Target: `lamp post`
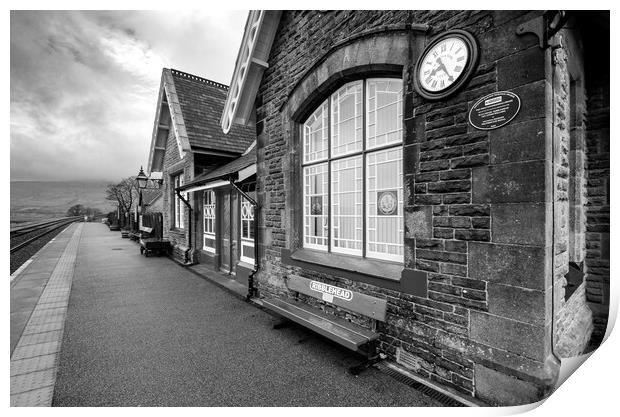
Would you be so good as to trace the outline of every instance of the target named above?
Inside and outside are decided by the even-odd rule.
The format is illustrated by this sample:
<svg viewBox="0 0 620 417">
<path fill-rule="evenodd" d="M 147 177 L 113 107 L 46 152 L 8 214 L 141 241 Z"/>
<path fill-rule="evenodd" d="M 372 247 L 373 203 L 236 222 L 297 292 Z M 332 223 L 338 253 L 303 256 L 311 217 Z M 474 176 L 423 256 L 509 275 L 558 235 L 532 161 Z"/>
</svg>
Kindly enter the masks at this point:
<svg viewBox="0 0 620 417">
<path fill-rule="evenodd" d="M 143 199 L 142 191 L 146 189 L 160 189 L 162 184 L 163 180 L 162 178 L 150 178 L 150 175 L 148 176 L 144 173 L 142 165 L 139 172 L 136 177 L 136 181 L 138 185 L 139 193 L 139 200 L 138 204 L 139 210 L 136 221 L 138 222 L 138 225 L 140 225 L 140 220 L 144 214 Z"/>
<path fill-rule="evenodd" d="M 140 170 L 136 178 L 136 180 L 138 184 L 138 188 L 141 190 L 146 188 L 149 179 L 144 172 L 142 166 L 141 166 Z"/>
</svg>

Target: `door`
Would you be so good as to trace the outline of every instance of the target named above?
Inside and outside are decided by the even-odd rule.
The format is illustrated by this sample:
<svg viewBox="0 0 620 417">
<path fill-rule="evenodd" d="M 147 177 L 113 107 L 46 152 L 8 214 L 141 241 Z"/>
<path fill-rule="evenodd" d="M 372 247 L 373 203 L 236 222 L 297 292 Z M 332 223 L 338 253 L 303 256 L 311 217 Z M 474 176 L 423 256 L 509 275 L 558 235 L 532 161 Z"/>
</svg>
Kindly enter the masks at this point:
<svg viewBox="0 0 620 417">
<path fill-rule="evenodd" d="M 222 191 L 219 200 L 221 203 L 221 210 L 219 218 L 220 228 L 219 226 L 220 234 L 220 269 L 229 273 L 231 261 L 230 252 L 231 247 L 230 244 L 230 191 Z"/>
<path fill-rule="evenodd" d="M 238 198 L 235 192 L 230 190 L 223 190 L 221 196 L 222 206 L 221 214 L 219 217 L 221 236 L 220 243 L 220 250 L 221 258 L 220 269 L 226 272 L 235 273 L 237 263 L 239 255 L 239 230 L 238 219 L 239 215 Z"/>
</svg>

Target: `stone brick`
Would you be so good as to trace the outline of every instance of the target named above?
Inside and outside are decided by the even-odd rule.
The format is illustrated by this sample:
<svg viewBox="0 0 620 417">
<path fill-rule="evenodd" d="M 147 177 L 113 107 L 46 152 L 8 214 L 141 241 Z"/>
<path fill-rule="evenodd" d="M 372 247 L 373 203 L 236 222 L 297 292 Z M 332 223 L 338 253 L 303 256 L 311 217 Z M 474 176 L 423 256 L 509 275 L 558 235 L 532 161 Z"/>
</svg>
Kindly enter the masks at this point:
<svg viewBox="0 0 620 417">
<path fill-rule="evenodd" d="M 539 401 L 542 397 L 541 390 L 535 384 L 512 377 L 479 364 L 474 364 L 474 372 L 476 383 L 476 396 L 492 405 L 513 406 L 530 404 Z"/>
<path fill-rule="evenodd" d="M 459 193 L 457 194 L 445 194 L 443 197 L 443 203 L 446 204 L 466 204 L 471 202 L 471 194 L 469 193 Z"/>
<path fill-rule="evenodd" d="M 482 229 L 490 229 L 491 219 L 487 217 L 475 217 L 471 219 L 473 228 Z"/>
<path fill-rule="evenodd" d="M 415 264 L 416 269 L 417 269 L 430 272 L 439 272 L 439 265 L 437 262 L 433 262 L 420 259 L 416 259 Z"/>
<path fill-rule="evenodd" d="M 440 172 L 440 179 L 443 180 L 455 180 L 470 179 L 471 177 L 471 170 L 469 169 L 461 169 L 457 170 L 453 170 Z"/>
<path fill-rule="evenodd" d="M 454 230 L 450 228 L 440 228 L 437 227 L 433 228 L 433 236 L 434 238 L 447 239 L 453 239 L 454 237 Z"/>
<path fill-rule="evenodd" d="M 546 114 L 546 97 L 545 95 L 546 81 L 542 80 L 541 81 L 533 82 L 510 90 L 521 98 L 521 108 L 518 114 L 511 123 L 519 123 L 523 121 L 542 118 L 541 117 Z"/>
<path fill-rule="evenodd" d="M 438 194 L 426 194 L 424 195 L 416 195 L 414 200 L 416 205 L 432 205 L 441 204 L 442 200 L 442 196 Z"/>
<path fill-rule="evenodd" d="M 435 171 L 446 170 L 450 168 L 450 161 L 444 160 L 439 160 L 435 161 L 425 162 L 420 162 L 419 165 L 419 171 L 424 172 L 431 171 Z"/>
<path fill-rule="evenodd" d="M 467 274 L 467 267 L 463 265 L 459 265 L 447 263 L 441 263 L 440 268 L 440 272 L 444 274 L 457 275 L 462 276 L 466 276 Z"/>
<path fill-rule="evenodd" d="M 463 146 L 462 153 L 465 156 L 472 155 L 476 155 L 487 154 L 489 151 L 489 147 L 488 142 L 484 141 L 485 142 L 480 142 Z"/>
<path fill-rule="evenodd" d="M 538 290 L 546 289 L 546 264 L 544 248 L 476 242 L 470 242 L 468 255 L 469 277 L 475 279 Z"/>
<path fill-rule="evenodd" d="M 470 329 L 472 340 L 491 346 L 541 361 L 545 359 L 547 351 L 545 344 L 547 334 L 544 326 L 537 326 L 477 311 L 471 311 L 470 316 Z"/>
<path fill-rule="evenodd" d="M 483 310 L 486 309 L 486 303 L 482 301 L 472 300 L 457 296 L 433 291 L 429 291 L 428 296 L 433 300 L 458 305 L 472 309 L 479 309 Z"/>
<path fill-rule="evenodd" d="M 431 238 L 432 224 L 432 208 L 429 206 L 417 206 L 415 207 L 410 207 L 405 209 L 405 236 L 409 238 Z"/>
<path fill-rule="evenodd" d="M 490 241 L 491 239 L 489 230 L 468 229 L 457 229 L 454 233 L 455 239 L 473 241 Z"/>
<path fill-rule="evenodd" d="M 460 124 L 462 125 L 457 125 L 440 128 L 426 131 L 426 139 L 429 140 L 457 135 L 466 133 L 468 128 L 467 124 Z"/>
<path fill-rule="evenodd" d="M 424 173 L 417 174 L 416 173 L 415 178 L 416 183 L 429 182 L 439 181 L 440 177 L 438 172 L 426 172 Z"/>
<path fill-rule="evenodd" d="M 545 119 L 537 119 L 518 123 L 511 123 L 499 129 L 490 131 L 490 163 L 495 164 L 533 160 L 541 160 L 545 159 L 546 152 L 545 135 Z"/>
<path fill-rule="evenodd" d="M 429 290 L 453 295 L 460 296 L 461 294 L 462 289 L 458 287 L 455 287 L 451 285 L 441 284 L 442 283 L 429 282 L 428 287 Z"/>
<path fill-rule="evenodd" d="M 510 55 L 499 60 L 497 64 L 498 82 L 498 90 L 508 90 L 518 86 L 541 80 L 545 78 L 545 62 L 544 53 L 542 49 L 538 47 L 532 47 L 516 54 Z"/>
<path fill-rule="evenodd" d="M 472 174 L 472 202 L 477 203 L 505 203 L 528 202 L 545 202 L 547 197 L 545 186 L 545 163 L 541 162 L 529 162 L 515 163 L 485 167 L 475 168 Z"/>
<path fill-rule="evenodd" d="M 467 244 L 466 242 L 456 241 L 445 241 L 444 246 L 445 244 L 445 250 L 451 252 L 466 252 L 467 250 Z"/>
<path fill-rule="evenodd" d="M 452 147 L 450 148 L 440 149 L 422 152 L 420 153 L 419 160 L 422 161 L 431 161 L 443 159 L 447 159 L 463 155 L 463 150 L 459 147 Z"/>
<path fill-rule="evenodd" d="M 415 242 L 415 246 L 418 248 L 433 249 L 438 250 L 436 249 L 443 250 L 444 246 L 444 244 L 442 240 L 438 239 L 416 239 Z"/>
<path fill-rule="evenodd" d="M 471 225 L 471 219 L 468 217 L 451 217 L 435 216 L 433 219 L 433 226 L 438 227 L 466 228 L 469 228 Z"/>
<path fill-rule="evenodd" d="M 428 250 L 422 249 L 416 249 L 416 258 L 431 260 L 445 262 L 449 262 L 461 264 L 467 264 L 467 254 L 449 252 L 435 251 Z"/>
<path fill-rule="evenodd" d="M 492 227 L 493 237 L 493 241 L 499 243 L 518 244 L 538 246 L 544 246 L 546 243 L 546 237 L 550 230 L 551 223 L 547 224 L 546 219 L 551 217 L 551 212 L 547 215 L 546 211 L 552 211 L 551 205 L 546 203 L 519 203 L 517 204 L 494 204 L 492 210 L 492 216 L 493 222 Z"/>
<path fill-rule="evenodd" d="M 465 192 L 470 190 L 471 186 L 471 182 L 468 180 L 459 180 L 455 181 L 444 181 L 432 183 L 428 183 L 428 191 L 431 193 L 444 193 Z"/>
<path fill-rule="evenodd" d="M 465 298 L 473 300 L 486 301 L 487 299 L 487 293 L 483 291 L 474 290 L 468 289 L 463 289 L 462 292 L 462 296 Z"/>
<path fill-rule="evenodd" d="M 533 290 L 516 287 L 490 282 L 487 287 L 488 295 L 489 293 L 488 309 L 489 313 L 508 318 L 532 324 L 544 325 L 546 316 L 544 292 L 537 290 Z"/>
<path fill-rule="evenodd" d="M 490 216 L 490 205 L 454 205 L 450 206 L 449 213 L 452 216 Z"/>
<path fill-rule="evenodd" d="M 489 161 L 489 154 L 482 154 L 480 155 L 474 155 L 459 157 L 452 159 L 450 165 L 451 169 L 474 167 L 476 167 L 488 165 Z"/>
<path fill-rule="evenodd" d="M 478 290 L 485 291 L 487 283 L 486 282 L 473 279 L 458 277 L 452 277 L 452 284 L 458 286 Z"/>
</svg>

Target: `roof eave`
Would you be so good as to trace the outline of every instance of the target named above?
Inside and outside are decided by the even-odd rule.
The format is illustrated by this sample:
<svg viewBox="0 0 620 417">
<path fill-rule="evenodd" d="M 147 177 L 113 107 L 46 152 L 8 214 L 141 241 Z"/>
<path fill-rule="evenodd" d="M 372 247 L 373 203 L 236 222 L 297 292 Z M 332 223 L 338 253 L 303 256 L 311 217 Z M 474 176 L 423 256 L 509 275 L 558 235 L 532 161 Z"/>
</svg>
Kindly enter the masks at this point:
<svg viewBox="0 0 620 417">
<path fill-rule="evenodd" d="M 221 126 L 224 133 L 228 133 L 234 123 L 248 125 L 253 120 L 252 116 L 256 95 L 264 72 L 268 67 L 268 58 L 282 12 L 275 10 L 254 10 L 249 13 L 230 85 L 221 119 Z"/>
</svg>

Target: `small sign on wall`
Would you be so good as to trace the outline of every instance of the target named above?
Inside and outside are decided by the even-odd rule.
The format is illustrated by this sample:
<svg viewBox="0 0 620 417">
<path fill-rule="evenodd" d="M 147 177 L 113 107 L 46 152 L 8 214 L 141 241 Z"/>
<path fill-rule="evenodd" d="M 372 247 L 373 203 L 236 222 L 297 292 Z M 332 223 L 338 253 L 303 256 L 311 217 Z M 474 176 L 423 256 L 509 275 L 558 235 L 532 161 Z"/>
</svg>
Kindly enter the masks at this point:
<svg viewBox="0 0 620 417">
<path fill-rule="evenodd" d="M 384 191 L 379 191 L 377 194 L 377 215 L 382 216 L 389 216 L 398 214 L 398 196 L 396 190 L 386 190 Z"/>
<path fill-rule="evenodd" d="M 469 112 L 469 123 L 474 127 L 480 130 L 490 130 L 499 128 L 507 124 L 517 116 L 521 106 L 520 99 L 516 94 L 506 91 L 500 91 L 488 95 L 481 98 L 474 104 Z"/>
<path fill-rule="evenodd" d="M 312 196 L 310 201 L 311 207 L 311 215 L 322 215 L 323 213 L 323 197 L 321 196 Z"/>
<path fill-rule="evenodd" d="M 310 281 L 310 289 L 318 292 L 322 293 L 322 300 L 329 302 L 333 302 L 333 298 L 336 297 L 341 299 L 345 301 L 351 301 L 353 297 L 353 293 L 349 290 L 337 287 L 331 285 L 316 281 Z"/>
</svg>

